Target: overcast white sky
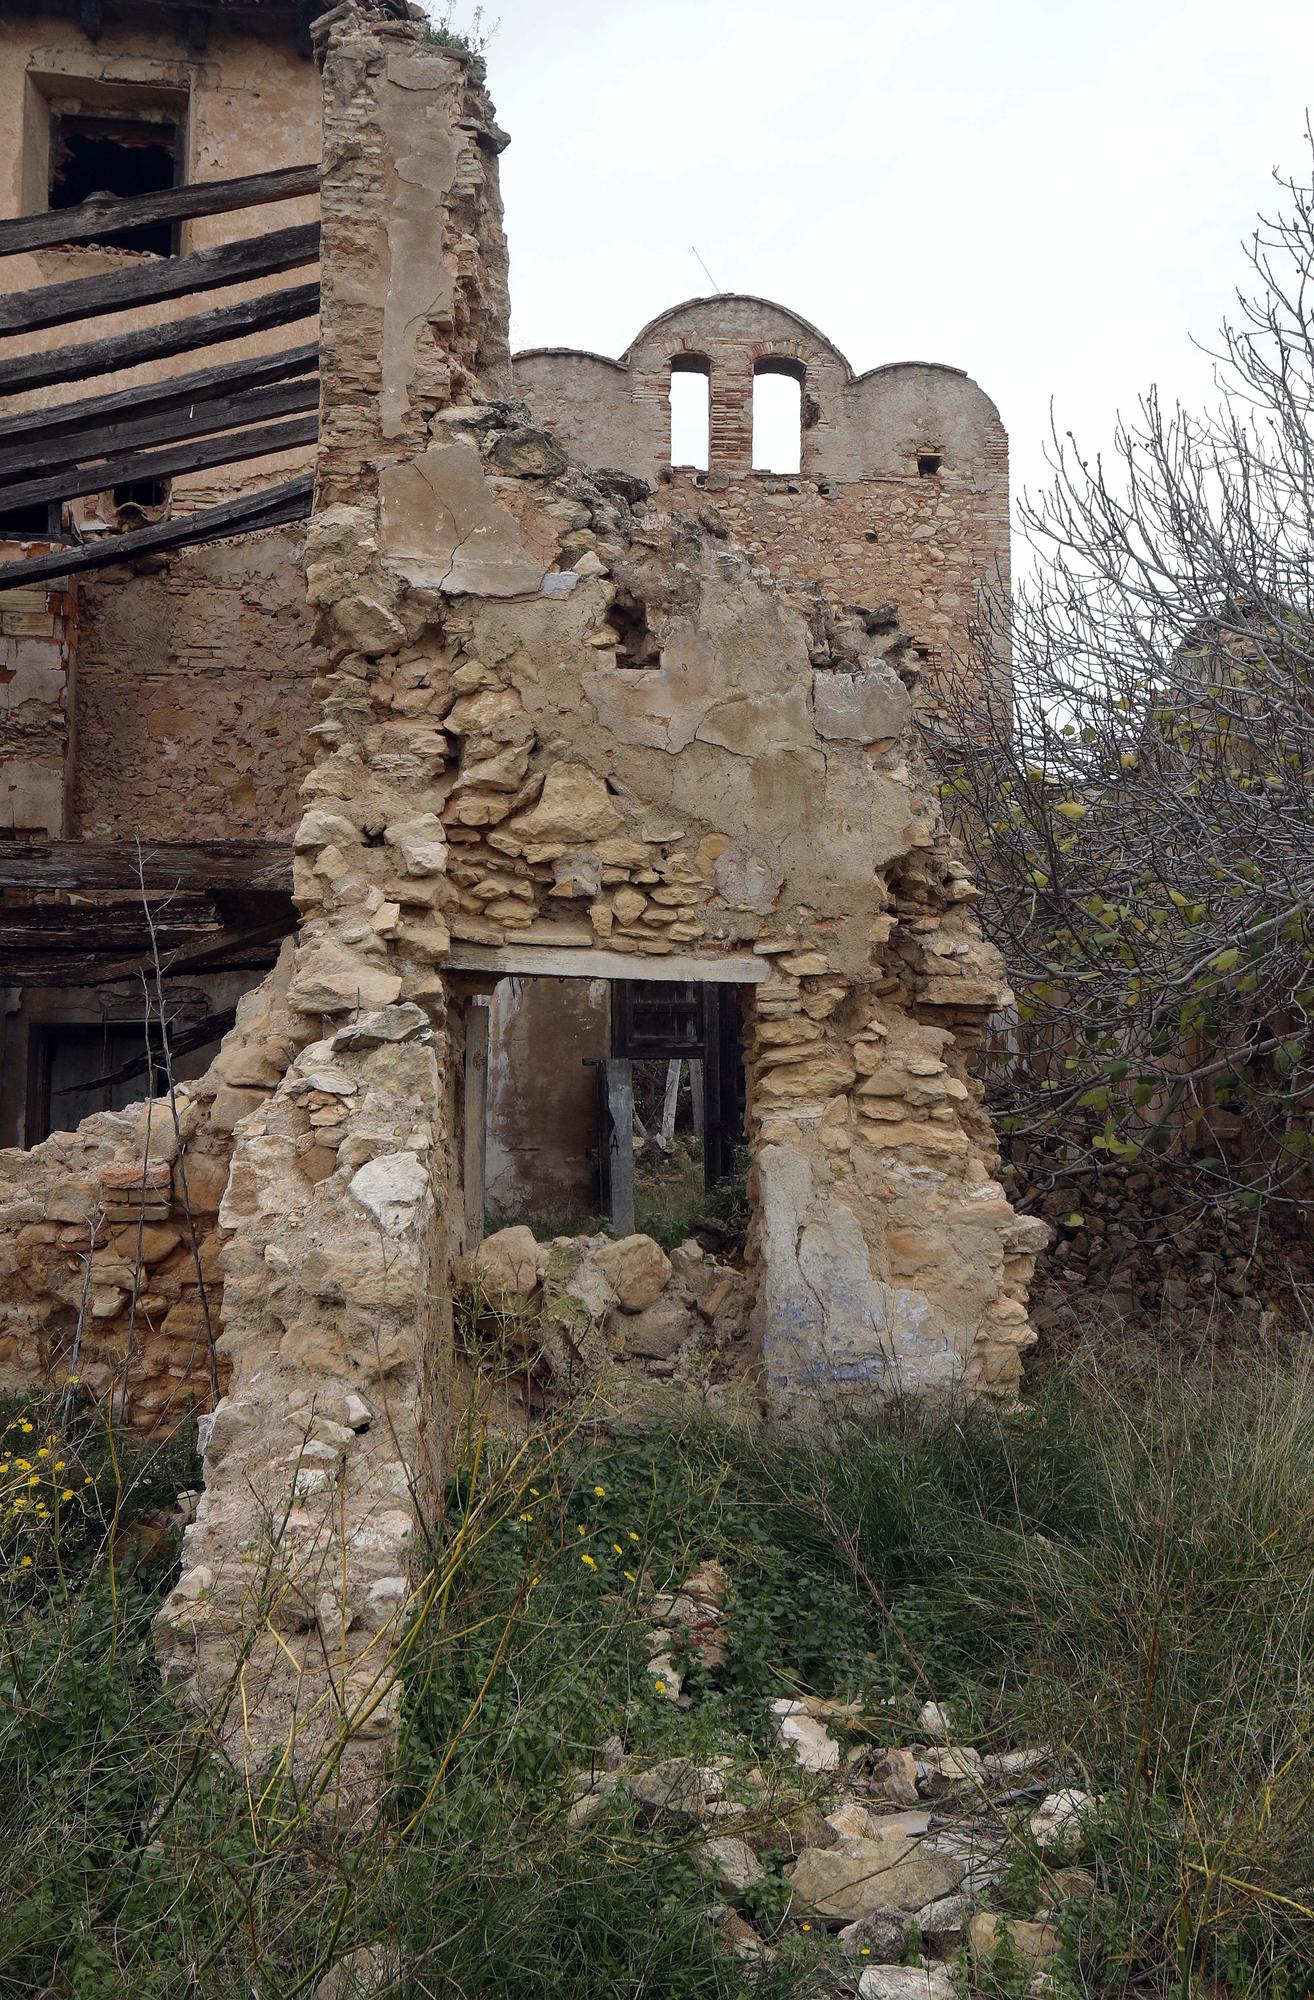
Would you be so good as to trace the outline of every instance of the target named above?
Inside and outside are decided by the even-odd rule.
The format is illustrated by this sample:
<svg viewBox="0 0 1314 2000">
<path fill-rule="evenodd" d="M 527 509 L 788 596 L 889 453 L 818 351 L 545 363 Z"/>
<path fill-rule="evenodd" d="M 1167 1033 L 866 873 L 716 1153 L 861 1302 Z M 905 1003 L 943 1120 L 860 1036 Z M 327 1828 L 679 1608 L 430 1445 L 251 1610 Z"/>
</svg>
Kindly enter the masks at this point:
<svg viewBox="0 0 1314 2000">
<path fill-rule="evenodd" d="M 491 91 L 512 143 L 501 161 L 510 245 L 515 345 L 571 344 L 616 355 L 656 311 L 710 288 L 691 250 L 695 244 L 722 289 L 764 294 L 811 318 L 859 369 L 917 357 L 964 366 L 997 402 L 1012 438 L 1014 487 L 1039 478 L 1051 396 L 1062 424 L 1093 448 L 1107 437 L 1115 411 L 1149 382 L 1198 400 L 1209 378 L 1186 336 L 1210 336 L 1245 272 L 1239 246 L 1260 207 L 1273 205 L 1270 168 L 1306 166 L 1305 107 L 1314 97 L 1314 4 L 1301 0 L 792 0 L 490 0 L 498 26 L 487 48 Z M 453 25 L 469 25 L 471 0 L 458 0 Z"/>
</svg>

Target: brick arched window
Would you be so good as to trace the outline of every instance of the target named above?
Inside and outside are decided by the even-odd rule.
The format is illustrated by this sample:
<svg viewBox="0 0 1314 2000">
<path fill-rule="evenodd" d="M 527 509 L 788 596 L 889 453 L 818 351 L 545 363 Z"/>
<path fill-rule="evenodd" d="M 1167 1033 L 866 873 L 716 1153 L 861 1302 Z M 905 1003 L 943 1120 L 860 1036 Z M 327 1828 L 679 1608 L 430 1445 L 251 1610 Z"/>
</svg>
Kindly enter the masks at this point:
<svg viewBox="0 0 1314 2000">
<path fill-rule="evenodd" d="M 752 469 L 787 475 L 799 473 L 802 465 L 803 387 L 806 373 L 803 363 L 789 356 L 764 356 L 755 363 L 753 384 Z"/>
<path fill-rule="evenodd" d="M 710 452 L 710 362 L 706 356 L 680 353 L 670 359 L 670 464 L 704 472 L 708 469 Z"/>
</svg>

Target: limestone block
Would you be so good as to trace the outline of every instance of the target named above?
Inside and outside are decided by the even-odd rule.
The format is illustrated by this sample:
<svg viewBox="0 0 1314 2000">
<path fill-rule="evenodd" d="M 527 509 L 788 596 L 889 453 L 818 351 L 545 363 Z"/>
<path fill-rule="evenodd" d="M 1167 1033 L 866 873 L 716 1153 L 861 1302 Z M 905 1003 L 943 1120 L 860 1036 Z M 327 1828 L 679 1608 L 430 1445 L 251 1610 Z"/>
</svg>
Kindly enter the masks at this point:
<svg viewBox="0 0 1314 2000">
<path fill-rule="evenodd" d="M 380 598 L 363 591 L 338 597 L 331 605 L 331 614 L 334 624 L 353 649 L 370 658 L 398 649 L 405 641 L 406 633 L 403 624 Z"/>
<path fill-rule="evenodd" d="M 889 1964 L 870 1966 L 863 1970 L 858 1983 L 858 2000 L 954 2000 L 955 1986 L 948 1968 L 938 1965 L 909 1966 Z"/>
<path fill-rule="evenodd" d="M 837 1769 L 840 1761 L 840 1746 L 820 1720 L 810 1715 L 802 1702 L 783 1698 L 771 1702 L 771 1707 L 776 1720 L 776 1730 L 782 1743 L 790 1749 L 805 1770 L 820 1773 Z"/>
<path fill-rule="evenodd" d="M 404 1151 L 375 1158 L 359 1169 L 348 1184 L 349 1194 L 374 1216 L 386 1236 L 399 1236 L 411 1225 L 417 1205 L 424 1200 L 430 1189 L 429 1173 L 415 1153 Z"/>
<path fill-rule="evenodd" d="M 622 1313 L 614 1327 L 627 1355 L 645 1359 L 668 1359 L 677 1354 L 697 1329 L 697 1322 L 682 1303 L 675 1299 L 662 1299 L 642 1311 Z"/>
<path fill-rule="evenodd" d="M 1058 1950 L 1061 1940 L 1057 1927 L 1051 1923 L 1002 1918 L 993 1912 L 981 1911 L 973 1915 L 967 1928 L 973 1957 L 979 1961 L 988 1961 L 1007 1937 L 1016 1955 L 1033 1972 L 1041 1972 Z"/>
<path fill-rule="evenodd" d="M 586 844 L 616 831 L 622 822 L 603 778 L 583 764 L 565 763 L 551 767 L 536 805 L 511 821 L 512 830 L 526 842 L 561 843 L 566 846 Z"/>
<path fill-rule="evenodd" d="M 477 1247 L 470 1261 L 476 1284 L 491 1298 L 526 1298 L 537 1289 L 540 1272 L 541 1248 L 528 1227 L 519 1224 L 488 1235 Z"/>
<path fill-rule="evenodd" d="M 925 1814 L 901 1814 L 873 1823 L 880 1831 L 867 1838 L 843 1838 L 832 1847 L 805 1850 L 786 1873 L 792 1888 L 790 1913 L 852 1924 L 884 1907 L 914 1912 L 957 1889 L 967 1869 L 964 1860 L 932 1848 L 926 1838 L 928 1822 Z M 915 1829 L 903 1822 L 919 1821 Z"/>
<path fill-rule="evenodd" d="M 401 978 L 363 960 L 329 939 L 321 939 L 304 951 L 288 992 L 289 1003 L 296 1012 L 313 1015 L 377 1009 L 391 1005 L 401 994 Z"/>
<path fill-rule="evenodd" d="M 595 1252 L 592 1260 L 603 1273 L 624 1312 L 638 1314 L 654 1304 L 671 1276 L 671 1262 L 652 1238 L 642 1234 L 636 1234 L 609 1244 Z"/>
<path fill-rule="evenodd" d="M 405 875 L 421 877 L 445 873 L 448 861 L 448 848 L 442 820 L 435 813 L 424 813 L 405 820 L 389 824 L 385 831 L 385 842 L 397 850 Z"/>
</svg>

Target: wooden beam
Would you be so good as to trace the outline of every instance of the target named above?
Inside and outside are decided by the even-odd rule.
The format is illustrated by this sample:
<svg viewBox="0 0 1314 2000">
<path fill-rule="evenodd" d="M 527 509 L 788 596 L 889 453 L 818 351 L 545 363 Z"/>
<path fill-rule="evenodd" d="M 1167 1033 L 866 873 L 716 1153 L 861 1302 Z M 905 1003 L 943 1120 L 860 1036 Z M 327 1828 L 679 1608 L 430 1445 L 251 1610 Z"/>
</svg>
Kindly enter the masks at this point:
<svg viewBox="0 0 1314 2000">
<path fill-rule="evenodd" d="M 40 211 L 0 222 L 0 256 L 72 243 L 133 227 L 184 220 L 258 206 L 318 192 L 321 172 L 317 164 L 304 164 L 261 174 L 200 183 L 129 197 L 97 196 L 68 209 Z"/>
<path fill-rule="evenodd" d="M 33 455 L 48 442 L 86 431 L 99 422 L 112 423 L 121 416 L 136 418 L 153 411 L 185 408 L 192 402 L 264 386 L 315 371 L 318 364 L 318 343 L 308 342 L 271 355 L 226 362 L 117 392 L 77 400 L 44 410 L 31 410 L 0 420 L 0 448 L 14 442 L 33 447 Z"/>
<path fill-rule="evenodd" d="M 464 1206 L 464 1254 L 471 1254 L 484 1237 L 484 1224 L 490 1008 L 487 1003 L 476 1000 L 469 1003 L 464 1012 L 465 1039 L 464 1064 L 462 1179 Z"/>
<path fill-rule="evenodd" d="M 317 222 L 265 234 L 178 257 L 153 259 L 102 275 L 71 280 L 0 297 L 0 335 L 26 333 L 256 279 L 316 261 L 321 227 Z"/>
<path fill-rule="evenodd" d="M 49 440 L 33 449 L 25 440 L 0 449 L 0 509 L 9 506 L 9 492 L 54 485 L 61 489 L 50 498 L 62 498 L 123 483 L 131 476 L 152 477 L 151 472 L 106 479 L 104 467 L 121 463 L 123 452 L 231 431 L 240 426 L 318 409 L 319 383 L 317 375 L 256 388 L 236 395 L 198 398 L 182 408 L 148 412 L 139 418 L 126 416 L 61 440 Z M 43 467 L 82 466 L 80 471 L 48 472 L 44 478 L 32 478 Z M 237 456 L 260 455 L 248 451 Z"/>
<path fill-rule="evenodd" d="M 454 941 L 438 969 L 487 973 L 496 978 L 512 974 L 580 979 L 618 979 L 755 985 L 768 978 L 769 962 L 764 958 L 742 953 L 645 955 L 595 947 L 538 946 L 510 941 L 499 947 Z"/>
<path fill-rule="evenodd" d="M 218 540 L 309 517 L 313 501 L 313 475 L 307 472 L 281 485 L 174 518 L 144 529 L 103 536 L 89 544 L 0 565 L 0 590 L 121 564 L 139 557 Z"/>
<path fill-rule="evenodd" d="M 221 436 L 200 439 L 165 450 L 124 454 L 89 466 L 70 467 L 43 478 L 20 481 L 0 487 L 0 506 L 7 510 L 67 499 L 141 481 L 163 479 L 313 444 L 319 430 L 317 413 L 283 422 L 224 432 Z"/>
<path fill-rule="evenodd" d="M 81 956 L 29 952 L 0 957 L 0 986 L 54 987 L 63 992 L 72 987 L 97 986 L 132 981 L 139 991 L 142 975 L 153 977 L 153 960 L 148 952 L 136 952 L 119 958 L 92 953 Z M 217 932 L 207 942 L 161 953 L 161 968 L 164 975 L 266 969 L 275 959 L 277 944 L 296 926 L 290 916 L 285 923 L 252 933 Z"/>
<path fill-rule="evenodd" d="M 139 850 L 135 841 L 67 840 L 0 840 L 0 889 L 107 891 L 139 893 L 141 889 L 205 891 L 225 889 L 292 893 L 292 850 L 290 842 L 241 840 L 202 842 L 143 841 Z"/>
<path fill-rule="evenodd" d="M 319 310 L 320 292 L 317 282 L 290 287 L 159 325 L 86 342 L 0 360 L 0 395 L 15 395 L 66 381 L 82 380 L 283 326 L 314 316 Z"/>
<path fill-rule="evenodd" d="M 123 952 L 149 950 L 150 936 L 141 904 L 78 905 L 41 903 L 15 907 L 0 907 L 0 954 L 31 950 L 42 954 L 101 951 Z M 221 927 L 207 904 L 180 911 L 176 907 L 152 911 L 161 949 L 213 937 Z"/>
</svg>

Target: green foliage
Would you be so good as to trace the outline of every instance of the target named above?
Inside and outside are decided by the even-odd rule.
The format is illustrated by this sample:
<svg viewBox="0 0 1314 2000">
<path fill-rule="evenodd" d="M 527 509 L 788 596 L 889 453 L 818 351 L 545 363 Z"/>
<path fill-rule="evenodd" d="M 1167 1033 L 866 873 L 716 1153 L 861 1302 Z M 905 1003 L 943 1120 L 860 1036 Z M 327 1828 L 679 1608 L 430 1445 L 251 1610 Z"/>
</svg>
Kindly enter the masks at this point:
<svg viewBox="0 0 1314 2000">
<path fill-rule="evenodd" d="M 802 2000 L 830 1980 L 825 1939 L 792 1923 L 778 1860 L 747 1901 L 779 1955 L 755 1976 L 717 1943 L 693 1828 L 641 1819 L 622 1789 L 586 1828 L 566 1826 L 573 1777 L 614 1734 L 637 1765 L 675 1754 L 727 1758 L 731 1776 L 757 1766 L 798 1801 L 807 1787 L 769 1738 L 766 1700 L 807 1690 L 862 1697 L 865 1733 L 907 1742 L 917 1703 L 934 1693 L 982 1745 L 1056 1744 L 1056 1776 L 1102 1799 L 1079 1856 L 1099 1883 L 1095 1898 L 1061 1905 L 1060 2000 L 1117 2000 L 1132 1992 L 1203 2000 L 1215 1981 L 1237 2000 L 1304 2000 L 1314 1959 L 1314 1842 L 1305 1775 L 1314 1728 L 1314 1522 L 1308 1502 L 1314 1386 L 1290 1377 L 1167 1383 L 1138 1401 L 1057 1384 L 1028 1412 L 849 1411 L 809 1430 L 693 1429 L 603 1442 L 542 1431 L 516 1447 L 472 1434 L 434 1525 L 429 1576 L 405 1644 L 402 1730 L 393 1789 L 369 1830 L 313 1822 L 278 1786 L 255 1798 L 174 1705 L 154 1669 L 149 1625 L 172 1573 L 167 1549 L 143 1556 L 162 1497 L 194 1471 L 187 1444 L 150 1454 L 81 1419 L 70 1437 L 39 1413 L 100 1494 L 65 1562 L 5 1568 L 0 1685 L 0 1966 L 9 1990 L 72 2000 L 131 1993 L 135 2000 L 298 2000 L 347 1948 L 380 1941 L 398 1956 L 401 2000 L 439 1990 L 492 2000 L 541 1991 L 569 2000 Z M 713 1557 L 731 1578 L 728 1665 L 714 1677 L 684 1661 L 688 1710 L 675 1709 L 646 1672 L 643 1603 Z M 1003 1916 L 1031 1919 L 1048 1896 L 1054 1861 L 1032 1849 L 1021 1812 L 994 1901 Z M 1006 1947 L 978 1981 L 979 2000 L 1021 1995 Z"/>
</svg>

